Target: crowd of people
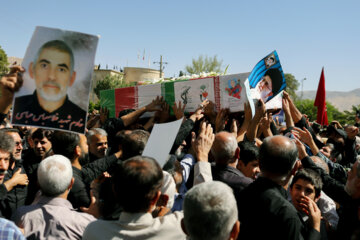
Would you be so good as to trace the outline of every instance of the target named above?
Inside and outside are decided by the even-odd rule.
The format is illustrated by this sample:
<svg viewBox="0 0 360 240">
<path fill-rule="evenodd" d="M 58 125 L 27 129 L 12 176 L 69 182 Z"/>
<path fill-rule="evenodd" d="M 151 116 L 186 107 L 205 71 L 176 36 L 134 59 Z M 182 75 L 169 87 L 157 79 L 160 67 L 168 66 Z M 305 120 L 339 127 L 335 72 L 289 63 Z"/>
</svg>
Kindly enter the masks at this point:
<svg viewBox="0 0 360 240">
<path fill-rule="evenodd" d="M 8 74 L 1 77 L 0 122 L 0 239 L 217 239 L 360 239 L 360 139 L 357 125 L 360 121 L 357 116 L 355 124 L 342 126 L 335 121 L 328 126 L 320 126 L 299 111 L 289 95 L 284 91 L 282 104 L 286 122 L 280 123 L 266 110 L 263 101 L 259 99 L 254 117 L 248 104 L 244 104 L 244 112 L 232 113 L 225 109 L 216 113 L 214 104 L 206 99 L 194 113 L 185 113 L 181 103 L 173 103 L 171 116 L 168 104 L 159 96 L 143 108 L 122 110 L 116 118 L 110 118 L 106 108 L 89 113 L 85 134 L 21 126 L 13 126 L 8 122 L 14 93 L 21 87 L 23 68 L 14 66 Z M 184 119 L 164 167 L 160 166 L 155 159 L 142 155 L 154 124 Z M 151 117 L 140 117 L 146 112 L 152 112 Z"/>
</svg>

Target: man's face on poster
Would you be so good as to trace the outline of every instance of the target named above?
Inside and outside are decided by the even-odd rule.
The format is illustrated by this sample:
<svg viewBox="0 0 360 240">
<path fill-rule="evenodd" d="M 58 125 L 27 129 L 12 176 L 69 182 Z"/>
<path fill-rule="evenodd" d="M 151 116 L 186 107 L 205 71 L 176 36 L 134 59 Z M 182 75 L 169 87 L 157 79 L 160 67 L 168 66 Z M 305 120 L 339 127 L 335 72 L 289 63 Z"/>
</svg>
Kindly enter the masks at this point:
<svg viewBox="0 0 360 240">
<path fill-rule="evenodd" d="M 261 98 L 264 102 L 265 101 L 271 96 L 272 96 L 272 81 L 270 77 L 266 75 L 262 79 L 259 83 L 258 86 L 258 90 L 260 93 Z"/>
<path fill-rule="evenodd" d="M 33 61 L 30 65 L 29 70 L 30 76 L 35 79 L 37 93 L 39 97 L 46 101 L 50 101 L 54 102 L 63 100 L 66 96 L 68 87 L 72 86 L 75 80 L 76 74 L 71 68 L 72 64 L 70 55 L 68 52 L 59 50 L 54 48 L 44 48 L 39 55 L 35 64 Z"/>
</svg>

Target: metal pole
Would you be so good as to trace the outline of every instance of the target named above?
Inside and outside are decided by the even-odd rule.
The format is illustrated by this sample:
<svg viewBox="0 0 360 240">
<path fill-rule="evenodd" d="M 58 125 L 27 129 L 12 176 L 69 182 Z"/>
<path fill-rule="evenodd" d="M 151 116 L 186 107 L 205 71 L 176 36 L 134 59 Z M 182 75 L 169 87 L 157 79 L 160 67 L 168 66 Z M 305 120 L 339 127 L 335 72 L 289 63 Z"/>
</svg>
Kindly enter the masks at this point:
<svg viewBox="0 0 360 240">
<path fill-rule="evenodd" d="M 301 81 L 302 88 L 301 91 L 301 99 L 300 97 L 301 101 L 303 97 L 303 83 L 306 79 L 307 78 L 303 78 Z"/>
<path fill-rule="evenodd" d="M 163 65 L 162 67 L 163 64 L 162 55 L 160 55 L 160 79 L 162 76 L 162 71 Z"/>
</svg>

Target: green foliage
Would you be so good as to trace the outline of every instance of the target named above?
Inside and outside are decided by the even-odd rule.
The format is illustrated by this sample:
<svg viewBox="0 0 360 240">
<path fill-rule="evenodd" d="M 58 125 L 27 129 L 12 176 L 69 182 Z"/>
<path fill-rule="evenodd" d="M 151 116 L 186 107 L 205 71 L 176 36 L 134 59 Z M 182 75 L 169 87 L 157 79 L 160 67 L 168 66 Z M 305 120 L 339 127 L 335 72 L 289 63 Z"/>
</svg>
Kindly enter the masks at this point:
<svg viewBox="0 0 360 240">
<path fill-rule="evenodd" d="M 121 75 L 114 75 L 116 76 L 107 75 L 105 78 L 97 82 L 96 87 L 95 85 L 94 91 L 98 98 L 100 98 L 100 91 L 103 90 L 107 90 L 112 89 L 119 88 L 123 87 L 124 84 L 122 82 L 123 76 Z"/>
<path fill-rule="evenodd" d="M 297 98 L 296 93 L 295 93 L 299 86 L 300 85 L 298 81 L 292 74 L 286 73 L 284 74 L 287 86 L 286 85 L 286 90 L 292 98 L 296 100 Z"/>
<path fill-rule="evenodd" d="M 188 65 L 185 67 L 186 71 L 190 74 L 199 74 L 203 72 L 222 72 L 221 68 L 222 62 L 222 60 L 218 60 L 217 56 L 211 57 L 201 55 L 197 58 L 199 59 L 192 59 L 192 65 Z"/>
<path fill-rule="evenodd" d="M 100 101 L 99 101 L 96 103 L 95 103 L 91 101 L 90 100 L 89 105 L 88 112 L 91 113 L 94 109 L 99 110 L 100 110 Z"/>
<path fill-rule="evenodd" d="M 8 64 L 9 64 L 7 60 L 7 56 L 5 52 L 1 47 L 0 45 L 0 75 L 4 74 L 8 72 L 8 67 L 7 69 Z"/>
<path fill-rule="evenodd" d="M 326 102 L 328 118 L 329 123 L 334 120 L 339 121 L 341 125 L 350 124 L 354 124 L 355 122 L 355 115 L 356 111 L 360 106 L 359 104 L 356 108 L 356 106 L 352 106 L 352 110 L 351 111 L 347 111 L 341 112 L 334 106 L 330 103 Z M 302 100 L 295 100 L 295 104 L 296 106 L 302 114 L 306 114 L 309 117 L 310 121 L 316 121 L 317 117 L 317 108 L 314 104 L 314 100 L 306 99 Z"/>
</svg>

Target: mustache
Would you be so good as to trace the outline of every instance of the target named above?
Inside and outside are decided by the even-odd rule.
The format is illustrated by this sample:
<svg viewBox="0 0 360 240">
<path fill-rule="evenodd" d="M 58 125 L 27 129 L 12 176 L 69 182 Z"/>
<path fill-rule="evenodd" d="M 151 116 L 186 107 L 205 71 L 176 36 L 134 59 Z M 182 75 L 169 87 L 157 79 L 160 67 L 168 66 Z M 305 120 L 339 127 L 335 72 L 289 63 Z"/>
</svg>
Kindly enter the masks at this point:
<svg viewBox="0 0 360 240">
<path fill-rule="evenodd" d="M 42 86 L 47 85 L 51 85 L 55 86 L 59 88 L 61 88 L 60 84 L 54 81 L 45 81 L 47 82 L 43 82 L 42 85 Z"/>
<path fill-rule="evenodd" d="M 3 169 L 0 169 L 0 175 L 4 175 L 8 173 L 8 171 Z"/>
</svg>

